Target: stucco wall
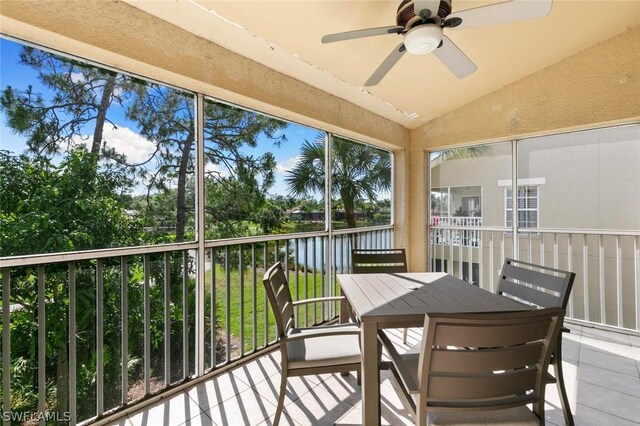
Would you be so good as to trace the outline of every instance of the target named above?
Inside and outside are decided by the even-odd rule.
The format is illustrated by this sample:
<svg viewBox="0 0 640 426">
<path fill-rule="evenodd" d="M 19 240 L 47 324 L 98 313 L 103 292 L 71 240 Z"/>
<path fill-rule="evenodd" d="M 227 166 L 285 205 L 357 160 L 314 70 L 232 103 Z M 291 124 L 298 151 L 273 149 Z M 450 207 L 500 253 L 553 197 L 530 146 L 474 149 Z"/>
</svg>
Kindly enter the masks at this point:
<svg viewBox="0 0 640 426">
<path fill-rule="evenodd" d="M 640 26 L 637 26 L 498 90 L 445 115 L 431 121 L 423 126 L 412 131 L 411 141 L 429 149 L 452 145 L 457 145 L 535 135 L 592 126 L 599 124 L 640 118 L 640 33 Z"/>
<path fill-rule="evenodd" d="M 423 177 L 426 169 L 424 150 L 519 138 L 526 136 L 556 133 L 561 131 L 595 127 L 607 123 L 635 122 L 640 120 L 640 25 L 624 32 L 513 83 L 429 122 L 411 132 L 411 151 L 416 158 L 409 161 L 411 211 L 417 213 L 409 216 L 409 226 L 411 238 L 411 262 L 414 267 L 426 268 L 426 208 L 428 185 Z"/>
</svg>

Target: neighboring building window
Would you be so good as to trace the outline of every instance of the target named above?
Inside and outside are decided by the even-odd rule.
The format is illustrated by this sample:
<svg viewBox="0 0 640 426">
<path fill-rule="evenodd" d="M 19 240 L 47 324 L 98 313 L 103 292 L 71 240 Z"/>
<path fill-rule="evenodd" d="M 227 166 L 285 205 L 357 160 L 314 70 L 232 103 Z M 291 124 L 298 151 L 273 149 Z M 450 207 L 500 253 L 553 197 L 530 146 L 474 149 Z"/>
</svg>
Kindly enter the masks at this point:
<svg viewBox="0 0 640 426">
<path fill-rule="evenodd" d="M 518 228 L 539 228 L 539 197 L 538 186 L 534 185 L 519 185 L 517 192 L 517 204 Z M 511 228 L 512 224 L 513 197 L 511 187 L 505 187 L 505 201 L 506 209 L 505 213 L 506 219 L 506 226 Z"/>
</svg>

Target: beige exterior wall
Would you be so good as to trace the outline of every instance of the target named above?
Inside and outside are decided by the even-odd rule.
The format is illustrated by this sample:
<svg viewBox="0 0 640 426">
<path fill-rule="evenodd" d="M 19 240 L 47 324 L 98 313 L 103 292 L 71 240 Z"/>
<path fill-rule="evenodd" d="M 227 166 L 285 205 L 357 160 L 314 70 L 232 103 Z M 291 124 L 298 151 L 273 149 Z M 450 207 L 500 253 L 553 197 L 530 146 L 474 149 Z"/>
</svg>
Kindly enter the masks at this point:
<svg viewBox="0 0 640 426">
<path fill-rule="evenodd" d="M 596 127 L 608 123 L 640 122 L 640 27 L 635 27 L 528 76 L 432 121 L 411 132 L 412 150 L 417 152 L 417 147 L 426 150 L 504 140 L 518 139 L 527 136 L 558 133 L 562 131 Z M 412 267 L 426 268 L 426 244 L 411 243 Z M 422 220 L 410 215 L 411 237 L 426 242 L 426 231 Z M 412 185 L 410 196 L 423 201 L 429 185 L 424 180 L 422 185 Z M 408 174 L 415 176 L 422 174 L 425 166 L 411 161 Z"/>
<path fill-rule="evenodd" d="M 625 230 L 640 230 L 640 123 L 588 131 L 575 132 L 518 141 L 518 180 L 529 179 L 539 182 L 539 227 L 552 229 L 567 228 Z M 447 161 L 435 166 L 431 175 L 433 188 L 457 187 L 456 193 L 464 195 L 464 187 L 481 187 L 483 226 L 505 226 L 505 186 L 511 182 L 511 143 L 486 144 L 488 151 L 482 157 Z"/>
<path fill-rule="evenodd" d="M 573 295 L 573 317 L 635 329 L 638 306 L 635 286 L 636 272 L 636 246 L 640 241 L 640 237 L 624 235 L 625 231 L 640 231 L 640 123 L 522 140 L 517 142 L 519 184 L 529 183 L 538 186 L 539 214 L 539 227 L 549 229 L 593 230 L 587 237 L 575 232 L 572 236 L 567 232 L 521 235 L 518 256 L 522 260 L 570 269 L 577 274 Z M 482 157 L 446 161 L 435 165 L 431 174 L 433 188 L 453 187 L 458 197 L 470 192 L 464 188 L 482 188 L 482 226 L 505 226 L 505 186 L 511 184 L 511 143 L 487 144 L 488 150 Z M 513 240 L 508 232 L 473 231 L 477 242 L 481 239 L 480 247 L 461 247 L 455 242 L 453 247 L 439 244 L 435 245 L 435 258 L 448 260 L 448 271 L 459 274 L 460 262 L 479 264 L 480 282 L 487 289 L 494 290 L 503 259 L 513 255 Z M 599 235 L 598 230 L 618 230 L 621 235 Z"/>
</svg>

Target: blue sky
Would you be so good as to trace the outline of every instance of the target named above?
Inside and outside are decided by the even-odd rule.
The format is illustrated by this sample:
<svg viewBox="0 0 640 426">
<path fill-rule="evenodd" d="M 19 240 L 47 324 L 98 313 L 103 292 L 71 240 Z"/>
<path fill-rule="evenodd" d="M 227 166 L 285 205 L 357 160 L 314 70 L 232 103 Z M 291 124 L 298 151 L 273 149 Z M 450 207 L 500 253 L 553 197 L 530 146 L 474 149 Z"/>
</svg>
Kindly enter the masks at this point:
<svg viewBox="0 0 640 426">
<path fill-rule="evenodd" d="M 276 180 L 269 192 L 273 194 L 287 195 L 289 191 L 285 182 L 286 172 L 295 166 L 299 154 L 300 148 L 305 140 L 314 141 L 319 134 L 319 130 L 289 122 L 286 127 L 278 132 L 286 134 L 287 140 L 276 148 L 272 141 L 263 136 L 259 136 L 257 148 L 243 148 L 244 153 L 257 157 L 268 151 L 273 152 L 277 164 L 276 169 Z M 135 122 L 128 120 L 125 116 L 126 105 L 122 107 L 114 103 L 108 113 L 108 118 L 114 123 L 115 127 L 107 124 L 104 129 L 103 138 L 106 142 L 107 146 L 127 156 L 129 162 L 141 162 L 149 158 L 155 144 L 139 135 L 139 131 Z M 19 43 L 0 37 L 0 90 L 4 90 L 7 86 L 11 86 L 17 90 L 25 90 L 30 84 L 35 92 L 41 94 L 46 101 L 52 98 L 52 92 L 42 85 L 38 79 L 38 74 L 33 68 L 19 63 L 19 56 L 23 46 Z M 22 153 L 26 147 L 24 137 L 16 134 L 7 127 L 6 117 L 4 113 L 0 111 L 0 149 L 10 151 L 16 154 Z M 94 123 L 90 123 L 82 132 L 82 137 L 88 141 L 93 132 Z M 144 193 L 144 183 L 142 182 L 134 189 L 134 193 Z M 389 194 L 385 192 L 379 195 L 379 199 L 389 199 Z M 76 76 L 72 73 L 71 78 L 81 78 L 80 72 Z M 317 193 L 315 198 L 320 198 Z"/>
<path fill-rule="evenodd" d="M 277 163 L 276 182 L 270 192 L 274 194 L 288 194 L 284 178 L 287 170 L 295 164 L 299 149 L 305 139 L 312 140 L 316 138 L 318 130 L 295 124 L 290 123 L 282 131 L 287 137 L 288 141 L 284 143 L 279 147 L 274 147 L 272 142 L 263 136 L 260 137 L 256 148 L 247 148 L 243 151 L 257 157 L 267 151 L 273 152 Z M 30 67 L 19 63 L 19 55 L 22 48 L 21 44 L 0 37 L 0 86 L 3 91 L 8 85 L 20 90 L 24 90 L 30 85 L 47 100 L 51 97 L 51 92 L 40 84 L 37 73 Z M 104 136 L 108 144 L 118 151 L 127 155 L 130 160 L 142 160 L 148 152 L 151 143 L 138 135 L 137 125 L 124 117 L 124 108 L 118 107 L 110 108 L 109 117 L 117 127 L 106 126 Z M 25 138 L 16 134 L 7 127 L 5 114 L 0 111 L 0 149 L 12 151 L 17 154 L 22 152 L 25 148 Z M 93 129 L 87 127 L 86 135 L 92 134 Z"/>
</svg>

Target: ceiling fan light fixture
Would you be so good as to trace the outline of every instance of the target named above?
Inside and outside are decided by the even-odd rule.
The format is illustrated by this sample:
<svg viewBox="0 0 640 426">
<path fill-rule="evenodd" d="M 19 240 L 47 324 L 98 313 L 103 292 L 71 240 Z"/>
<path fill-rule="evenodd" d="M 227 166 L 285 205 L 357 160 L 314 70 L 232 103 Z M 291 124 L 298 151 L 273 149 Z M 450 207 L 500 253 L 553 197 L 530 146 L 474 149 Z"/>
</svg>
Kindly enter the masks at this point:
<svg viewBox="0 0 640 426">
<path fill-rule="evenodd" d="M 427 54 L 435 50 L 439 45 L 442 39 L 443 31 L 439 25 L 435 24 L 425 24 L 414 27 L 405 34 L 404 39 L 404 44 L 408 52 L 415 55 L 422 55 Z"/>
</svg>

